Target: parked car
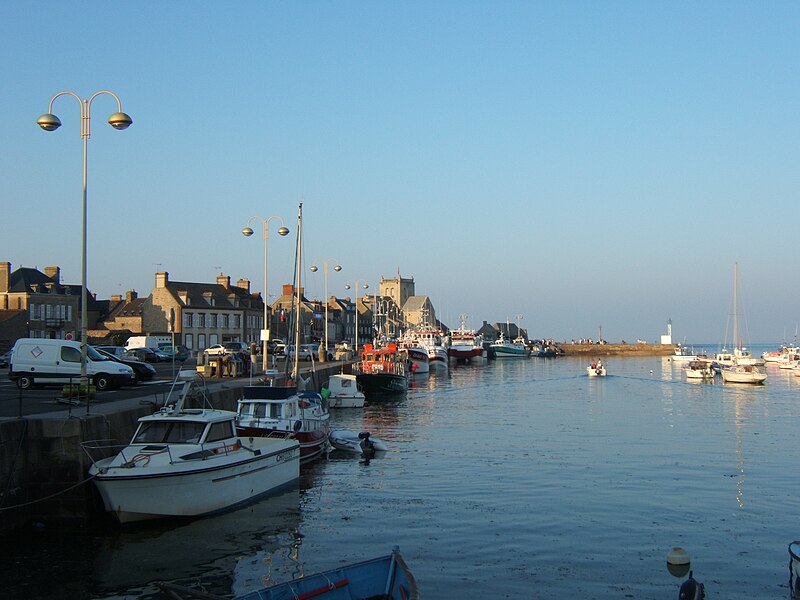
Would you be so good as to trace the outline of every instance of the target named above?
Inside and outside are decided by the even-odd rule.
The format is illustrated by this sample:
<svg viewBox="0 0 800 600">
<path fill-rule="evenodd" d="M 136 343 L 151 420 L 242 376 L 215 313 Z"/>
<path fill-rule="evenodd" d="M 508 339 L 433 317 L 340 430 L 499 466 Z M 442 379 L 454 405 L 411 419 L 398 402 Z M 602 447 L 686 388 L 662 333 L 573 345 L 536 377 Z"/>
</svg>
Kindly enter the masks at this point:
<svg viewBox="0 0 800 600">
<path fill-rule="evenodd" d="M 240 352 L 245 353 L 250 353 L 250 349 L 249 345 L 243 342 L 228 342 L 223 345 L 227 353 L 236 353 Z"/>
<path fill-rule="evenodd" d="M 159 356 L 151 348 L 138 347 L 140 348 L 132 348 L 125 351 L 122 358 L 137 360 L 144 362 L 153 363 L 160 362 Z"/>
<path fill-rule="evenodd" d="M 286 344 L 282 341 L 277 340 L 268 342 L 268 351 L 273 354 L 277 356 L 284 356 L 286 352 Z"/>
<path fill-rule="evenodd" d="M 8 367 L 10 358 L 11 356 L 11 352 L 10 350 L 2 354 L 0 354 L 0 367 Z"/>
<path fill-rule="evenodd" d="M 126 349 L 122 346 L 105 345 L 103 346 L 95 346 L 96 349 L 101 350 L 114 356 L 120 359 L 124 353 Z"/>
<path fill-rule="evenodd" d="M 188 359 L 190 355 L 190 353 L 187 347 L 182 345 L 160 344 L 158 349 L 169 357 L 170 362 L 174 354 L 175 360 L 182 362 Z"/>
<path fill-rule="evenodd" d="M 156 369 L 147 363 L 142 361 L 124 357 L 118 357 L 111 353 L 103 350 L 103 347 L 94 347 L 100 354 L 107 357 L 111 360 L 129 366 L 133 371 L 134 375 L 134 379 L 132 383 L 137 383 L 143 381 L 150 381 L 156 376 Z"/>
<path fill-rule="evenodd" d="M 315 356 L 314 353 L 313 345 L 305 344 L 301 344 L 297 352 L 298 360 L 308 361 L 312 361 L 312 356 Z M 287 356 L 288 360 L 295 360 L 295 346 L 293 345 L 288 347 Z"/>
<path fill-rule="evenodd" d="M 215 344 L 210 346 L 203 351 L 205 355 L 211 356 L 222 355 L 227 353 L 225 346 L 221 344 Z"/>
<path fill-rule="evenodd" d="M 158 359 L 158 362 L 172 362 L 172 355 L 164 350 L 160 349 L 150 348 L 156 355 Z"/>
</svg>

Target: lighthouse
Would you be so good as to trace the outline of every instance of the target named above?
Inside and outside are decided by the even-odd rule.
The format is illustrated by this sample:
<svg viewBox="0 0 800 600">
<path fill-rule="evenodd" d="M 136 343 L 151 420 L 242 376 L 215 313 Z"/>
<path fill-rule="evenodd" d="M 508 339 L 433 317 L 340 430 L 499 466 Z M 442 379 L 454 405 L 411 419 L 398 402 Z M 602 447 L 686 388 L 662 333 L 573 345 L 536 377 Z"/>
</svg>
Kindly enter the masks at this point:
<svg viewBox="0 0 800 600">
<path fill-rule="evenodd" d="M 662 335 L 660 344 L 665 345 L 672 345 L 672 322 L 670 317 L 667 324 L 667 331 L 666 335 Z"/>
</svg>

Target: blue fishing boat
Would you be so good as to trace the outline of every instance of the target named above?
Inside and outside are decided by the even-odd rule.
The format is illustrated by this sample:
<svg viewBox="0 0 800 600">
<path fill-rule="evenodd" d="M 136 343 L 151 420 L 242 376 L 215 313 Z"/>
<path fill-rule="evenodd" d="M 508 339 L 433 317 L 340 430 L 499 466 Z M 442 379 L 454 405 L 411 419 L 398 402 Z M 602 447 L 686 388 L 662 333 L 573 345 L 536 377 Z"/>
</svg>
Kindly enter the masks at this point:
<svg viewBox="0 0 800 600">
<path fill-rule="evenodd" d="M 237 600 L 298 600 L 305 599 L 326 600 L 381 598 L 399 600 L 418 600 L 419 596 L 415 580 L 401 556 L 397 545 L 389 555 L 358 563 L 344 566 L 239 596 Z"/>
</svg>

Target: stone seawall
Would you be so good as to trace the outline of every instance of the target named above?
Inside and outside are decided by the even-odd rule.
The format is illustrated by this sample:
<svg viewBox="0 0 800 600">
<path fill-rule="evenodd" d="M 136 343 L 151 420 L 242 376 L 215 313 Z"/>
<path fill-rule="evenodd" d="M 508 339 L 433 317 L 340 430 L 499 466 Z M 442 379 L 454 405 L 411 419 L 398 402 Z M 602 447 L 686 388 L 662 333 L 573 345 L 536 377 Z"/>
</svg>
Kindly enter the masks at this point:
<svg viewBox="0 0 800 600">
<path fill-rule="evenodd" d="M 669 356 L 673 355 L 675 349 L 675 345 L 658 344 L 564 344 L 559 346 L 566 356 Z"/>
<path fill-rule="evenodd" d="M 106 440 L 108 445 L 124 445 L 130 440 L 136 428 L 138 418 L 153 413 L 155 407 L 152 402 L 135 398 L 91 406 L 90 415 L 77 411 L 60 411 L 15 419 L 0 420 L 0 534 L 30 523 L 57 524 L 80 524 L 103 513 L 102 501 L 87 474 L 92 461 L 82 448 L 81 443 L 91 440 Z M 235 411 L 242 387 L 249 384 L 248 379 L 207 383 L 207 397 L 215 408 Z M 318 366 L 315 376 L 309 387 L 318 390 L 330 375 L 341 371 L 342 363 L 335 363 L 328 367 Z M 344 369 L 349 373 L 349 364 Z"/>
</svg>

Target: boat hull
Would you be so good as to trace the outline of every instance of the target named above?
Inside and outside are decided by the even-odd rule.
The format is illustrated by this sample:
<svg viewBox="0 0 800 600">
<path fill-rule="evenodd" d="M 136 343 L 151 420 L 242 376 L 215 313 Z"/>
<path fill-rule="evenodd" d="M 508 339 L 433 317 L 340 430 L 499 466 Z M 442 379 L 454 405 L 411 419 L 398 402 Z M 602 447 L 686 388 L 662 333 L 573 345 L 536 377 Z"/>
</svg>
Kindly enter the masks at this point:
<svg viewBox="0 0 800 600">
<path fill-rule="evenodd" d="M 294 483 L 299 479 L 299 445 L 295 440 L 253 440 L 241 443 L 245 448 L 227 455 L 217 455 L 204 460 L 177 462 L 150 469 L 145 463 L 133 467 L 111 466 L 113 458 L 97 462 L 90 470 L 107 511 L 113 513 L 120 523 L 124 523 L 168 517 L 195 517 L 226 510 L 260 496 L 271 493 Z"/>
<path fill-rule="evenodd" d="M 302 578 L 263 589 L 242 596 L 237 600 L 288 600 L 300 598 L 313 598 L 323 600 L 335 600 L 347 598 L 403 598 L 409 600 L 419 600 L 419 594 L 415 580 L 396 547 L 390 555 L 362 562 L 344 566 L 317 574 L 306 575 Z"/>
<path fill-rule="evenodd" d="M 408 379 L 403 375 L 392 373 L 362 373 L 357 375 L 357 381 L 367 398 L 375 395 L 396 394 L 401 394 L 406 392 L 408 388 Z"/>
<path fill-rule="evenodd" d="M 325 428 L 310 430 L 312 431 L 300 431 L 296 433 L 290 433 L 282 430 L 237 426 L 237 433 L 243 437 L 285 439 L 292 437 L 299 442 L 300 456 L 300 462 L 303 463 L 311 460 L 323 454 L 327 448 L 329 429 L 327 423 Z"/>
</svg>

